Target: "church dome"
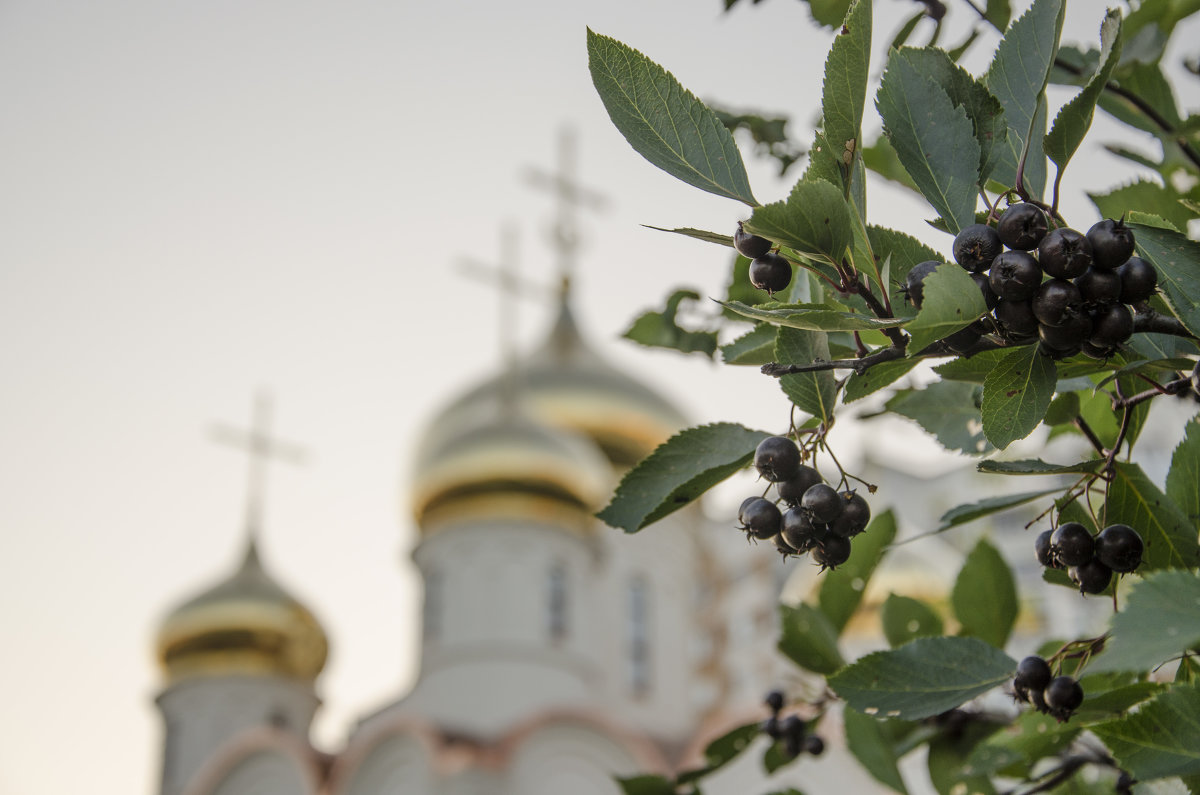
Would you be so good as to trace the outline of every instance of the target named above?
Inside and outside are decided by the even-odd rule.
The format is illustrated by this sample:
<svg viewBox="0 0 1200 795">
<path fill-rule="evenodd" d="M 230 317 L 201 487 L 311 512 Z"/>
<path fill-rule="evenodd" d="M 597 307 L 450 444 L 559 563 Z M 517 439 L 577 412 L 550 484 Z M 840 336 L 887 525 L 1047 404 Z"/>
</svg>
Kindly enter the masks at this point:
<svg viewBox="0 0 1200 795">
<path fill-rule="evenodd" d="M 276 675 L 306 681 L 313 681 L 324 666 L 329 651 L 326 635 L 310 611 L 278 585 L 263 569 L 253 540 L 239 568 L 228 578 L 183 604 L 167 616 L 158 633 L 158 657 L 171 682 L 203 675 L 246 674 Z"/>
<path fill-rule="evenodd" d="M 635 464 L 688 423 L 678 409 L 652 389 L 612 366 L 590 347 L 583 338 L 564 295 L 556 321 L 544 342 L 521 361 L 514 381 L 522 401 L 532 416 L 551 426 L 578 432 L 590 437 L 619 471 Z M 483 406 L 497 399 L 507 377 L 500 375 L 482 383 L 447 407 L 430 425 L 417 460 L 423 460 L 436 453 L 458 430 L 469 424 Z"/>
<path fill-rule="evenodd" d="M 426 533 L 448 516 L 546 515 L 563 511 L 588 517 L 602 506 L 615 482 L 613 472 L 604 456 L 589 439 L 573 432 L 548 427 L 529 418 L 513 400 L 498 394 L 488 404 L 475 406 L 474 422 L 464 424 L 457 434 L 444 436 L 438 445 L 419 456 L 412 501 L 419 525 Z M 480 422 L 479 413 L 489 417 Z"/>
</svg>

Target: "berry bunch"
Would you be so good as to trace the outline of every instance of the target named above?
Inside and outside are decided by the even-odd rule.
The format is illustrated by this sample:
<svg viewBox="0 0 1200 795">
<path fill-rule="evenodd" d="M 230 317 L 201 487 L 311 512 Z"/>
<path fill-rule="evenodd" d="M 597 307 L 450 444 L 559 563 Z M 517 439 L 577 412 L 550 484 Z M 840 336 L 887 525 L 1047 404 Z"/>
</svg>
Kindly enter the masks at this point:
<svg viewBox="0 0 1200 795">
<path fill-rule="evenodd" d="M 775 741 L 783 741 L 785 753 L 792 759 L 804 752 L 817 756 L 822 753 L 825 746 L 822 738 L 814 734 L 808 734 L 805 722 L 796 714 L 781 717 L 781 712 L 784 705 L 784 696 L 781 691 L 775 690 L 767 694 L 765 702 L 772 712 L 772 716 L 762 723 L 762 731 Z"/>
<path fill-rule="evenodd" d="M 1044 658 L 1035 655 L 1024 658 L 1019 664 L 1013 682 L 1014 694 L 1018 700 L 1031 704 L 1040 712 L 1049 714 L 1061 722 L 1067 721 L 1083 702 L 1084 694 L 1082 687 L 1072 676 L 1054 676 L 1048 663 Z"/>
<path fill-rule="evenodd" d="M 953 259 L 973 276 L 991 314 L 943 340 L 950 349 L 961 354 L 971 349 L 985 333 L 993 332 L 1010 344 L 1040 343 L 1042 350 L 1057 359 L 1081 352 L 1092 358 L 1106 359 L 1133 334 L 1133 315 L 1129 306 L 1146 301 L 1156 292 L 1157 274 L 1152 264 L 1134 255 L 1134 234 L 1121 220 L 1106 219 L 1094 224 L 1085 235 L 1066 226 L 1049 230 L 1049 219 L 1039 205 L 1018 202 L 1006 210 L 994 228 L 985 224 L 973 224 L 960 231 L 953 243 Z M 913 266 L 901 290 L 919 309 L 923 298 L 922 281 L 941 263 L 930 261 Z"/>
<path fill-rule="evenodd" d="M 740 507 L 738 517 L 741 529 L 754 538 L 763 540 L 772 539 L 783 556 L 797 556 L 810 552 L 823 568 L 835 568 L 848 560 L 851 550 L 851 538 L 864 531 L 870 518 L 870 507 L 865 499 L 852 490 L 840 492 L 825 482 L 817 470 L 802 463 L 801 451 L 792 440 L 781 436 L 771 436 L 760 442 L 755 451 L 754 464 L 762 477 L 774 484 L 779 499 L 773 501 L 765 497 L 748 497 Z M 779 501 L 785 504 L 786 510 L 780 510 Z"/>
<path fill-rule="evenodd" d="M 786 258 L 772 251 L 772 243 L 768 239 L 745 232 L 740 221 L 733 237 L 734 247 L 741 255 L 750 259 L 749 278 L 754 287 L 765 290 L 770 294 L 786 289 L 792 279 L 792 267 Z"/>
<path fill-rule="evenodd" d="M 1051 530 L 1046 530 L 1037 537 L 1035 544 L 1037 559 L 1045 568 L 1066 569 L 1068 575 L 1084 594 L 1098 594 L 1106 589 L 1115 573 L 1121 574 L 1135 571 L 1141 563 L 1144 545 L 1137 531 L 1125 524 L 1110 525 L 1094 536 L 1079 522 L 1066 522 Z"/>
</svg>

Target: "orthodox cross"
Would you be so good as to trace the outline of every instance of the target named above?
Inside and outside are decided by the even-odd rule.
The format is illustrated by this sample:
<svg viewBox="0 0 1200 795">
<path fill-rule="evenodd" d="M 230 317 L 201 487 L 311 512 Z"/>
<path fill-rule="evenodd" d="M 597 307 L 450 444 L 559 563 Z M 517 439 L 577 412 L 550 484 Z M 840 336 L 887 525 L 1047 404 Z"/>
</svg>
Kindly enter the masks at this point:
<svg viewBox="0 0 1200 795">
<path fill-rule="evenodd" d="M 226 425 L 216 425 L 211 428 L 210 435 L 213 440 L 239 449 L 248 455 L 248 474 L 245 523 L 250 542 L 254 544 L 261 529 L 265 505 L 266 463 L 271 459 L 293 463 L 304 463 L 304 450 L 298 446 L 275 439 L 271 436 L 271 399 L 264 393 L 259 391 L 254 400 L 250 431 L 243 431 Z"/>
</svg>

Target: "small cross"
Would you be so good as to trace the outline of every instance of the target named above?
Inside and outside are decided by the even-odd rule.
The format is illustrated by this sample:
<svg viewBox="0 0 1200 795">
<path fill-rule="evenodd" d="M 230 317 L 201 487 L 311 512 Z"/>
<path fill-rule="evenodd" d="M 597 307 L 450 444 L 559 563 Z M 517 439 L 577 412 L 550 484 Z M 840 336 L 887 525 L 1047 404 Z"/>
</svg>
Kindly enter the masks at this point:
<svg viewBox="0 0 1200 795">
<path fill-rule="evenodd" d="M 298 464 L 303 463 L 305 456 L 303 449 L 298 446 L 273 439 L 270 432 L 271 410 L 271 400 L 265 393 L 259 392 L 255 397 L 250 431 L 246 432 L 229 426 L 217 425 L 210 428 L 210 437 L 215 441 L 240 449 L 249 455 L 248 481 L 246 499 L 246 529 L 253 545 L 261 529 L 264 511 L 266 478 L 265 464 L 270 459 Z"/>
</svg>

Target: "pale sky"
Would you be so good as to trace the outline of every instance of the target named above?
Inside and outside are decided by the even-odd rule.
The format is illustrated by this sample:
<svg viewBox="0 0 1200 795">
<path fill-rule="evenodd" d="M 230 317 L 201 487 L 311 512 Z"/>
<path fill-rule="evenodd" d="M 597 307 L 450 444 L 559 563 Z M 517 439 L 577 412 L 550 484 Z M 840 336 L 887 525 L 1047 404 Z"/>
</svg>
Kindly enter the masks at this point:
<svg viewBox="0 0 1200 795">
<path fill-rule="evenodd" d="M 256 388 L 272 390 L 277 433 L 310 451 L 306 467 L 273 466 L 262 551 L 268 569 L 313 609 L 332 637 L 316 737 L 335 749 L 356 717 L 400 695 L 415 673 L 415 598 L 407 492 L 413 446 L 439 407 L 497 366 L 498 299 L 494 289 L 460 275 L 459 259 L 496 260 L 501 223 L 520 228 L 521 276 L 553 284 L 553 257 L 545 241 L 553 202 L 521 181 L 525 167 L 552 168 L 557 128 L 568 122 L 578 131 L 581 179 L 611 199 L 609 212 L 584 219 L 586 244 L 576 282 L 580 320 L 605 353 L 679 401 L 696 421 L 728 419 L 770 429 L 786 425 L 787 407 L 775 384 L 749 370 L 724 369 L 614 340 L 633 318 L 680 284 L 720 296 L 729 256 L 715 247 L 638 226 L 692 226 L 730 233 L 747 208 L 685 186 L 641 160 L 611 125 L 586 72 L 585 26 L 623 40 L 668 67 L 690 90 L 732 106 L 789 113 L 802 140 L 816 110 L 829 33 L 813 28 L 802 3 L 779 0 L 722 14 L 720 1 L 659 0 L 402 3 L 375 1 L 8 0 L 0 6 L 0 301 L 0 613 L 5 636 L 0 676 L 8 691 L 0 717 L 0 792 L 156 793 L 160 735 L 153 699 L 161 682 L 151 653 L 157 624 L 171 607 L 231 571 L 241 547 L 245 460 L 207 438 L 212 423 L 245 425 Z M 901 227 L 948 253 L 949 239 L 919 223 L 929 214 L 882 188 L 872 196 L 872 222 Z M 1067 214 L 1086 228 L 1097 216 L 1080 192 L 1131 174 L 1110 157 L 1074 169 Z M 1094 41 L 1103 3 L 1075 2 L 1067 38 Z M 531 342 L 550 321 L 547 307 L 526 300 L 518 309 L 519 339 Z M 786 195 L 770 164 L 750 160 L 752 185 L 763 202 Z M 877 52 L 912 3 L 877 0 Z M 1178 97 L 1185 108 L 1199 105 L 1194 79 Z"/>
</svg>

